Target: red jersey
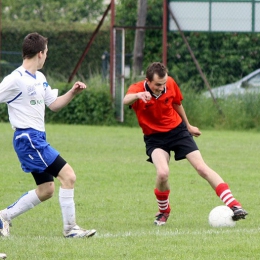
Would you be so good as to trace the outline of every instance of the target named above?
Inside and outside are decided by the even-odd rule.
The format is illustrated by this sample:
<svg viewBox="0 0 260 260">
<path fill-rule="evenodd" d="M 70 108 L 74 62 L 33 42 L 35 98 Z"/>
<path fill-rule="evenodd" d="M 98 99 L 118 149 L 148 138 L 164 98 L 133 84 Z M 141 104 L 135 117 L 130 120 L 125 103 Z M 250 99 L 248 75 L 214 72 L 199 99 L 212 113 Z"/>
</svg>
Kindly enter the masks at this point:
<svg viewBox="0 0 260 260">
<path fill-rule="evenodd" d="M 157 97 L 151 91 L 149 87 L 146 83 L 146 81 L 142 81 L 132 84 L 129 88 L 126 94 L 131 94 L 140 92 L 149 91 L 152 95 L 151 100 L 146 103 L 139 99 L 134 102 L 131 106 L 134 110 L 136 114 L 139 124 L 144 134 L 148 135 L 156 133 L 167 132 L 173 129 L 179 125 L 182 121 L 181 117 L 178 114 L 173 107 L 173 104 L 181 105 L 183 98 L 182 94 L 177 84 L 172 77 L 168 76 L 165 88 L 161 95 Z"/>
</svg>

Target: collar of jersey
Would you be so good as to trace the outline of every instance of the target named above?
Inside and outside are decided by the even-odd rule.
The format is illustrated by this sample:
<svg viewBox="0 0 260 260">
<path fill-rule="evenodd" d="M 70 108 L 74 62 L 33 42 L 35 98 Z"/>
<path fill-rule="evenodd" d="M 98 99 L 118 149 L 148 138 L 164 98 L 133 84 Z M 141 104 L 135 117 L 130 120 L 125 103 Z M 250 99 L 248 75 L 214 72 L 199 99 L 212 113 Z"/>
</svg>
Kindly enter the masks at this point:
<svg viewBox="0 0 260 260">
<path fill-rule="evenodd" d="M 31 74 L 29 71 L 25 70 L 25 74 L 26 73 L 32 77 L 36 79 L 36 74 Z"/>
</svg>

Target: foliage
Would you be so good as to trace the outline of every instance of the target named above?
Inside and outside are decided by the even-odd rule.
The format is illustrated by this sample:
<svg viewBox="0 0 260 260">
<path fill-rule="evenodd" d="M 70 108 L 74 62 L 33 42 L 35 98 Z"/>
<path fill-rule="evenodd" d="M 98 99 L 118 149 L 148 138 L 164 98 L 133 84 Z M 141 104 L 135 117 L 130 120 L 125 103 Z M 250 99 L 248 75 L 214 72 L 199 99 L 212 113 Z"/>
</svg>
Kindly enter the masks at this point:
<svg viewBox="0 0 260 260">
<path fill-rule="evenodd" d="M 242 129 L 259 128 L 259 100 L 258 96 L 246 96 L 219 102 L 225 116 L 221 115 L 211 99 L 205 100 L 198 94 L 205 89 L 205 84 L 201 77 L 179 32 L 168 32 L 168 41 L 167 50 L 168 56 L 167 65 L 170 75 L 174 77 L 184 94 L 184 106 L 192 124 L 207 128 Z M 16 53 L 12 57 L 2 53 L 1 58 L 1 78 L 21 63 L 21 43 L 26 34 L 33 31 L 37 31 L 49 38 L 49 55 L 43 70 L 47 77 L 57 78 L 57 82 L 51 86 L 60 85 L 59 81 L 66 82 L 73 71 L 91 38 L 96 28 L 95 24 L 64 21 L 52 21 L 42 22 L 39 16 L 36 20 L 12 20 L 3 14 L 2 33 L 2 50 Z M 186 37 L 195 56 L 210 85 L 213 87 L 233 82 L 248 74 L 254 70 L 260 68 L 260 33 L 221 33 L 185 32 Z M 107 83 L 98 83 L 100 88 L 89 88 L 83 95 L 78 97 L 66 108 L 55 115 L 47 110 L 47 122 L 60 122 L 74 124 L 118 124 L 114 120 L 114 106 Z M 162 29 L 154 29 L 163 23 L 162 1 L 148 0 L 148 11 L 147 18 L 143 68 L 144 72 L 150 62 L 162 60 Z M 80 79 L 91 79 L 93 75 L 101 74 L 102 62 L 101 55 L 110 48 L 110 32 L 108 24 L 104 24 L 101 28 L 91 47 L 73 80 Z M 130 66 L 134 42 L 134 27 L 136 23 L 137 0 L 120 0 L 116 6 L 116 25 L 131 27 L 131 29 L 126 29 L 126 35 L 125 48 Z M 125 121 L 122 125 L 136 126 L 137 122 L 133 111 L 125 107 Z M 13 4 L 16 8 L 20 7 L 22 11 L 19 15 L 23 15 L 22 1 L 4 0 L 3 5 L 3 11 L 7 12 L 6 6 Z M 0 105 L 0 121 L 7 121 L 6 105 Z M 49 7 L 53 4 L 59 6 L 61 2 L 53 1 L 44 1 L 43 5 Z M 61 93 L 69 88 L 70 84 L 61 83 Z M 38 0 L 30 4 L 34 8 L 39 4 Z M 87 99 L 89 100 L 89 105 L 83 102 Z M 77 7 L 82 3 L 75 2 Z M 130 86 L 131 82 L 127 82 L 126 86 Z M 74 2 L 68 3 L 68 8 Z M 98 5 L 98 2 L 88 1 Z"/>
<path fill-rule="evenodd" d="M 52 123 L 82 124 L 93 125 L 107 125 L 116 124 L 116 122 L 114 114 L 113 103 L 111 99 L 110 91 L 107 84 L 103 83 L 100 77 L 93 76 L 87 83 L 88 87 L 87 89 L 73 99 L 73 102 L 69 103 L 67 106 L 57 113 L 54 113 L 48 109 L 46 111 L 46 121 Z M 65 93 L 71 88 L 71 84 L 66 84 L 61 87 L 59 95 L 63 95 Z"/>
<path fill-rule="evenodd" d="M 161 25 L 162 17 L 162 2 L 154 0 L 147 0 L 147 15 L 145 37 L 145 44 L 143 68 L 145 69 L 151 61 L 161 61 L 162 53 L 162 48 L 161 50 L 162 42 L 162 30 L 158 28 L 158 25 Z M 123 0 L 119 2 L 116 11 L 116 25 L 135 27 L 136 26 L 137 12 L 137 1 L 129 0 Z M 126 53 L 133 53 L 135 32 L 133 29 L 127 30 L 126 28 Z"/>
<path fill-rule="evenodd" d="M 218 33 L 196 32 L 185 32 L 184 34 L 196 58 L 210 85 L 213 87 L 233 82 L 248 74 L 254 70 L 260 68 L 260 33 Z M 155 26 L 162 25 L 163 13 L 163 1 L 158 1 L 148 0 L 148 6 L 147 25 L 145 43 L 143 67 L 145 72 L 147 65 L 154 61 L 162 61 L 162 53 L 163 47 L 167 49 L 167 65 L 170 73 L 180 85 L 184 84 L 190 88 L 200 91 L 205 90 L 205 83 L 199 74 L 194 62 L 179 32 L 172 32 L 168 31 L 167 46 L 162 46 L 162 29 L 149 29 L 149 26 Z M 120 1 L 120 5 L 117 8 L 117 23 L 121 25 L 135 26 L 136 20 L 137 1 L 131 0 Z M 134 31 L 126 31 L 126 53 L 132 53 L 134 40 Z"/>
<path fill-rule="evenodd" d="M 45 1 L 37 0 L 28 0 L 24 1 L 18 0 L 4 0 L 2 4 L 2 19 L 12 21 L 34 21 L 47 22 L 51 21 L 52 23 L 63 22 L 69 23 L 74 22 L 86 22 L 93 21 L 99 17 L 102 13 L 103 0 L 77 0 L 73 1 L 67 0 L 62 0 L 58 1 L 52 0 Z"/>
<path fill-rule="evenodd" d="M 260 95 L 247 94 L 242 96 L 235 97 L 231 97 L 225 100 L 217 100 L 217 107 L 212 100 L 204 97 L 188 86 L 188 84 L 184 84 L 180 87 L 184 97 L 183 104 L 187 115 L 191 124 L 206 129 L 225 129 L 232 130 L 236 129 L 243 130 L 255 129 L 260 131 Z M 111 97 L 109 85 L 98 75 L 92 75 L 91 79 L 86 80 L 82 79 L 88 86 L 87 90 L 75 97 L 68 105 L 59 112 L 55 113 L 46 108 L 46 122 L 49 123 L 75 124 L 84 125 L 117 125 L 137 127 L 138 123 L 134 111 L 127 106 L 124 107 L 124 123 L 119 123 L 115 118 L 115 110 L 114 103 Z M 57 81 L 56 77 L 50 77 L 48 83 L 54 88 L 59 89 L 59 95 L 63 94 L 71 88 L 72 83 L 61 82 Z M 4 104 L 0 104 L 0 116 L 1 122 L 8 122 L 7 106 Z"/>
<path fill-rule="evenodd" d="M 215 229 L 208 226 L 208 214 L 213 207 L 223 204 L 208 183 L 199 176 L 186 160 L 175 162 L 173 156 L 170 163 L 170 173 L 172 213 L 166 225 L 162 227 L 155 227 L 153 223 L 154 216 L 157 211 L 157 203 L 153 192 L 155 171 L 154 166 L 146 161 L 145 150 L 141 132 L 139 128 L 71 125 L 46 125 L 48 143 L 57 149 L 73 168 L 77 176 L 75 187 L 75 200 L 77 224 L 84 228 L 96 228 L 98 233 L 90 239 L 65 239 L 62 235 L 62 221 L 58 199 L 59 189 L 59 181 L 55 180 L 56 187 L 54 197 L 12 220 L 11 235 L 6 238 L 1 237 L 1 252 L 6 253 L 8 258 L 14 260 L 60 260 L 69 259 L 82 260 L 91 259 L 102 260 L 107 259 L 124 260 L 188 260 L 192 259 L 201 260 L 255 260 L 260 258 L 259 243 L 260 238 L 258 217 L 259 209 L 256 205 L 259 194 L 259 185 L 258 181 L 260 162 L 257 158 L 259 153 L 260 134 L 252 131 L 202 131 L 202 135 L 196 141 L 207 164 L 220 174 L 229 185 L 233 194 L 249 213 L 247 219 L 239 221 L 234 228 Z M 2 209 L 15 201 L 25 192 L 36 187 L 32 175 L 23 173 L 12 145 L 13 132 L 8 124 L 1 123 L 0 167 L 2 172 L 0 209 Z"/>
<path fill-rule="evenodd" d="M 13 68 L 9 70 L 9 74 L 17 65 L 22 63 L 21 48 L 23 39 L 29 32 L 36 31 L 48 38 L 48 57 L 44 66 L 43 71 L 46 75 L 53 74 L 63 75 L 68 80 L 69 76 L 71 75 L 91 38 L 96 27 L 95 25 L 74 23 L 68 24 L 60 24 L 42 23 L 36 22 L 32 24 L 24 22 L 15 23 L 8 22 L 3 25 L 2 32 L 3 41 L 2 42 L 2 50 L 11 52 L 11 53 L 15 52 L 19 55 L 12 55 L 2 54 L 2 59 L 9 59 L 14 56 L 17 60 L 12 60 Z M 76 76 L 81 76 L 88 78 L 91 74 L 100 73 L 102 65 L 102 61 L 101 57 L 105 50 L 109 49 L 109 31 L 105 29 L 105 25 L 96 36 L 95 43 L 90 46 L 88 53 L 86 53 L 85 57 L 78 70 Z M 2 77 L 6 75 L 7 70 L 6 66 L 1 66 L 6 69 L 0 71 Z"/>
<path fill-rule="evenodd" d="M 211 98 L 207 98 L 197 93 L 194 89 L 190 89 L 187 85 L 181 88 L 184 95 L 183 105 L 186 111 L 188 117 L 191 124 L 200 127 L 198 128 L 210 129 L 214 128 L 215 129 L 237 130 L 254 129 L 260 130 L 260 111 L 259 113 L 260 95 L 258 94 L 253 94 L 249 93 L 244 95 L 230 97 L 227 99 L 218 99 L 216 105 Z"/>
<path fill-rule="evenodd" d="M 260 67 L 260 33 L 218 33 L 196 32 L 184 32 L 185 36 L 211 87 L 213 87 L 232 82 L 239 79 L 245 75 Z M 25 35 L 32 31 L 37 31 L 49 38 L 49 56 L 43 71 L 47 74 L 53 72 L 58 74 L 62 74 L 68 78 L 71 74 L 97 26 L 84 23 L 72 22 L 65 21 L 59 22 L 48 21 L 43 23 L 39 19 L 32 22 L 11 20 L 3 17 L 2 30 L 2 50 L 21 52 L 21 43 Z M 169 70 L 169 74 L 173 76 L 180 86 L 184 85 L 199 92 L 205 90 L 205 84 L 199 73 L 179 32 L 168 32 L 167 55 L 167 65 Z M 162 60 L 162 50 L 167 46 L 162 46 L 162 29 L 157 27 L 162 25 L 163 11 L 162 13 L 163 6 L 162 1 L 148 0 L 148 10 L 145 37 L 145 43 L 143 67 L 144 72 L 150 62 Z M 77 74 L 87 78 L 94 73 L 101 73 L 102 62 L 101 57 L 104 52 L 110 50 L 110 30 L 107 23 L 101 29 L 90 48 Z M 136 24 L 137 0 L 120 0 L 116 5 L 116 25 L 130 27 L 126 32 L 125 49 L 127 56 L 126 58 L 127 64 L 132 65 L 131 56 L 133 52 L 134 44 L 134 37 L 135 33 L 133 28 Z M 2 59 L 9 62 L 10 56 L 7 58 L 3 53 Z M 3 5 L 7 5 L 11 0 L 6 0 Z M 18 6 L 22 1 L 14 1 Z M 101 10 L 105 11 L 105 6 Z M 0 72 L 6 72 L 6 69 Z"/>
</svg>

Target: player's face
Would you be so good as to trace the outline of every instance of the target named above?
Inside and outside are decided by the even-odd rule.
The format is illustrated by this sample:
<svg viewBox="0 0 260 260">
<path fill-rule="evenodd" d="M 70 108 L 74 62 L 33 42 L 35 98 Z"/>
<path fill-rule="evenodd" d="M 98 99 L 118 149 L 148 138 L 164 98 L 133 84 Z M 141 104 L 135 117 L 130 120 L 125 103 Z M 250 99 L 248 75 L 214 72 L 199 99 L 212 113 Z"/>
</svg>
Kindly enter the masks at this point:
<svg viewBox="0 0 260 260">
<path fill-rule="evenodd" d="M 168 76 L 168 74 L 165 75 L 165 77 L 161 78 L 156 74 L 155 73 L 152 81 L 147 81 L 147 83 L 149 87 L 154 94 L 158 96 L 164 91 L 166 83 Z"/>
<path fill-rule="evenodd" d="M 40 57 L 38 67 L 38 69 L 41 69 L 43 66 L 47 57 L 48 48 L 46 44 L 46 47 L 44 51 L 40 52 L 40 56 L 38 57 Z"/>
</svg>

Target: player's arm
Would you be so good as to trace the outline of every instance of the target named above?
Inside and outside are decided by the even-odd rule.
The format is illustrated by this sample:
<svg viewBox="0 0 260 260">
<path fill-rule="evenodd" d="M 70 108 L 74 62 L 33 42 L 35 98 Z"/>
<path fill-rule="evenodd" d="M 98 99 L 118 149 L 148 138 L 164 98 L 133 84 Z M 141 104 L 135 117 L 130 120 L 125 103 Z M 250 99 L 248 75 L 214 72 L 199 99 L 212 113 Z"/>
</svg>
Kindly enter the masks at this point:
<svg viewBox="0 0 260 260">
<path fill-rule="evenodd" d="M 49 105 L 49 107 L 52 111 L 56 112 L 63 108 L 64 107 L 79 93 L 83 91 L 86 87 L 86 86 L 84 83 L 80 82 L 76 82 L 73 86 L 68 92 L 61 96 L 57 97 L 57 99 Z"/>
<path fill-rule="evenodd" d="M 22 93 L 17 83 L 17 82 L 16 78 L 10 75 L 7 75 L 0 84 L 0 103 L 4 103 L 11 102 L 20 96 Z"/>
<path fill-rule="evenodd" d="M 197 137 L 201 135 L 201 134 L 200 130 L 196 127 L 191 125 L 190 124 L 186 115 L 186 113 L 182 105 L 181 103 L 181 105 L 175 104 L 173 104 L 173 106 L 175 110 L 180 116 L 186 125 L 188 130 L 193 136 Z"/>
<path fill-rule="evenodd" d="M 132 105 L 135 101 L 139 99 L 143 100 L 143 102 L 147 103 L 151 98 L 151 94 L 147 91 L 143 92 L 133 93 L 126 94 L 123 100 L 123 104 L 126 105 Z"/>
</svg>

